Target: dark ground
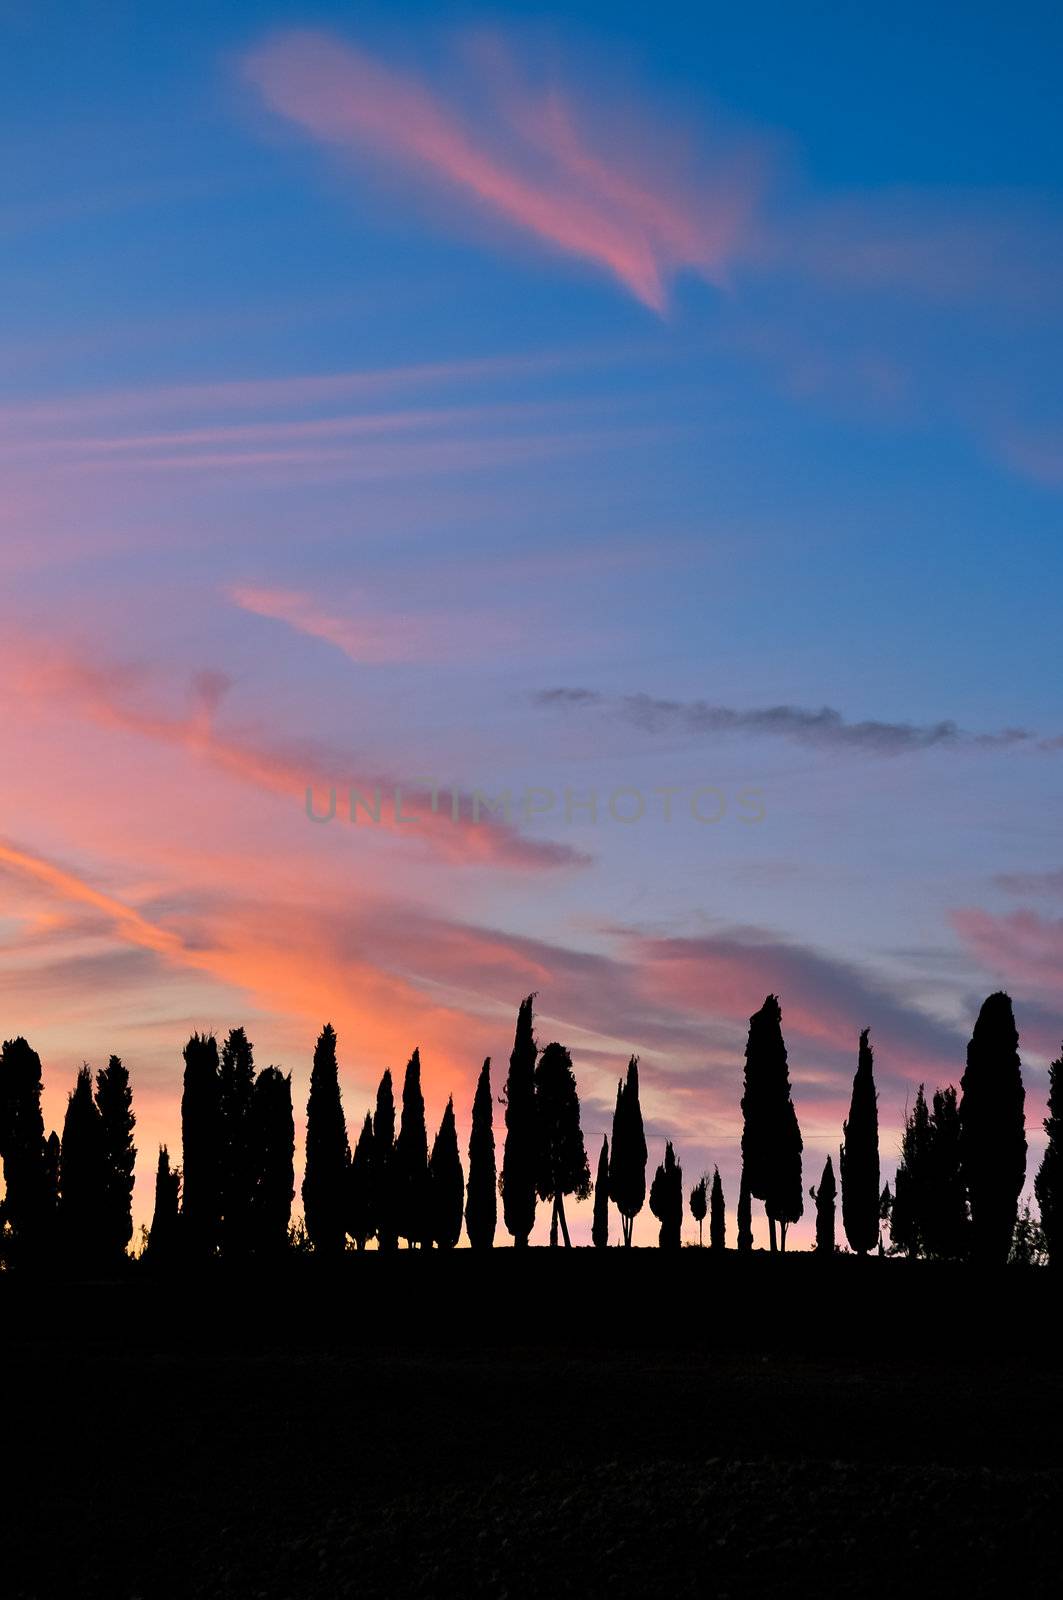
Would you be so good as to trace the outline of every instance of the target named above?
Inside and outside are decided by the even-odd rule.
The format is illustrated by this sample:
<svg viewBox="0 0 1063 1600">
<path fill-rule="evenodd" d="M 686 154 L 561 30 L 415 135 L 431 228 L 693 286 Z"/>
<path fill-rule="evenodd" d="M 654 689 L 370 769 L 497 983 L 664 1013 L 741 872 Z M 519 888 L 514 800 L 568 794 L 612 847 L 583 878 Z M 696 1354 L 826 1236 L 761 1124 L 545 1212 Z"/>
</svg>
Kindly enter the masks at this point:
<svg viewBox="0 0 1063 1600">
<path fill-rule="evenodd" d="M 153 1282 L 142 1273 L 121 1284 L 36 1285 L 1 1275 L 0 1591 L 12 1596 L 265 1596 L 668 1596 L 1057 1595 L 1063 1591 L 1063 1325 L 1054 1273 L 1009 1268 L 996 1275 L 897 1260 L 734 1257 L 687 1250 L 673 1257 L 650 1251 L 496 1253 L 352 1258 L 332 1277 L 296 1261 L 280 1280 Z"/>
</svg>

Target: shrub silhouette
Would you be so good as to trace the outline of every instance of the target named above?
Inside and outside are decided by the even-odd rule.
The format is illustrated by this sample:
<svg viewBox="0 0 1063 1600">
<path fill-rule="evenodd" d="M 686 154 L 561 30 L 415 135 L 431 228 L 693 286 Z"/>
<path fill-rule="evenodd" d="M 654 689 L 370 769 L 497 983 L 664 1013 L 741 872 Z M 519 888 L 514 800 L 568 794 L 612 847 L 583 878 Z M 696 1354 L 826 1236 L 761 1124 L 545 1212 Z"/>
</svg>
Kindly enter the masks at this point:
<svg viewBox="0 0 1063 1600">
<path fill-rule="evenodd" d="M 335 1033 L 330 1024 L 325 1024 L 315 1048 L 307 1110 L 306 1154 L 302 1193 L 305 1224 L 315 1252 L 327 1257 L 336 1257 L 344 1251 L 349 1151 L 339 1085 Z"/>
<path fill-rule="evenodd" d="M 721 1251 L 725 1250 L 726 1218 L 724 1195 L 718 1167 L 714 1167 L 714 1174 L 711 1188 L 709 1208 L 710 1214 L 710 1249 Z"/>
<path fill-rule="evenodd" d="M 625 1079 L 619 1083 L 613 1120 L 609 1174 L 609 1195 L 621 1215 L 623 1245 L 631 1247 L 634 1220 L 646 1200 L 646 1169 L 648 1156 L 639 1097 L 639 1078 L 638 1057 L 632 1056 L 629 1062 Z"/>
<path fill-rule="evenodd" d="M 849 1116 L 843 1125 L 843 1141 L 840 1160 L 843 1226 L 850 1246 L 857 1255 L 865 1255 L 875 1248 L 878 1242 L 880 1189 L 877 1099 L 873 1075 L 873 1056 L 869 1041 L 869 1032 L 866 1028 L 860 1035 L 858 1065 L 853 1084 Z"/>
<path fill-rule="evenodd" d="M 967 1066 L 961 1081 L 962 1098 L 959 1111 L 961 1167 L 970 1205 L 972 1255 L 982 1263 L 1002 1263 L 1008 1260 L 1017 1215 L 1018 1199 L 1025 1177 L 1027 1148 L 1024 1123 L 1024 1092 L 1018 1048 L 1018 1037 L 1009 995 L 999 991 L 984 1001 L 967 1050 Z"/>
<path fill-rule="evenodd" d="M 662 1249 L 679 1249 L 681 1245 L 681 1235 L 683 1204 L 682 1170 L 675 1158 L 672 1142 L 667 1141 L 664 1162 L 657 1168 L 650 1190 L 649 1202 L 651 1212 L 660 1222 L 659 1245 Z"/>
<path fill-rule="evenodd" d="M 565 1047 L 556 1042 L 547 1045 L 538 1062 L 534 1074 L 537 1151 L 536 1170 L 536 1189 L 541 1200 L 552 1201 L 551 1244 L 556 1245 L 559 1226 L 567 1248 L 571 1244 L 564 1208 L 564 1196 L 569 1193 L 582 1200 L 590 1194 L 590 1172 L 580 1122 L 579 1100 L 570 1055 Z"/>
<path fill-rule="evenodd" d="M 419 1051 L 415 1049 L 405 1070 L 399 1131 L 395 1144 L 393 1159 L 393 1191 L 397 1232 L 412 1249 L 431 1240 L 428 1212 L 428 1150 Z"/>
<path fill-rule="evenodd" d="M 499 1186 L 503 1201 L 504 1220 L 517 1248 L 526 1248 L 534 1224 L 536 1204 L 537 1143 L 535 1093 L 535 1072 L 537 1049 L 533 1033 L 532 994 L 520 1003 L 514 1042 L 504 1094 L 506 1134 Z"/>
<path fill-rule="evenodd" d="M 442 1249 L 452 1249 L 457 1245 L 461 1232 L 464 1198 L 464 1177 L 459 1152 L 452 1097 L 447 1103 L 428 1163 L 429 1229 L 426 1242 Z"/>
<path fill-rule="evenodd" d="M 608 1181 L 609 1155 L 608 1138 L 603 1135 L 602 1147 L 600 1152 L 594 1187 L 594 1201 L 592 1223 L 592 1243 L 595 1248 L 607 1249 L 609 1226 L 609 1204 Z"/>
<path fill-rule="evenodd" d="M 466 1199 L 466 1227 L 470 1245 L 475 1250 L 492 1249 L 497 1221 L 496 1168 L 493 1126 L 493 1109 L 490 1078 L 490 1056 L 481 1068 L 474 1097 L 469 1145 L 469 1169 Z"/>
</svg>

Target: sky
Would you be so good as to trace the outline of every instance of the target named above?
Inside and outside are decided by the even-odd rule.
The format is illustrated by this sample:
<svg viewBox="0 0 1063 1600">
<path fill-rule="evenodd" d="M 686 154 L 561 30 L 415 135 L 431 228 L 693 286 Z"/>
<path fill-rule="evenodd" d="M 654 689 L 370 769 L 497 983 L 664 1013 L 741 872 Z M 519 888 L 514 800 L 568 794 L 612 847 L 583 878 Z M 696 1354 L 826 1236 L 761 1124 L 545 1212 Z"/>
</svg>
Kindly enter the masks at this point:
<svg viewBox="0 0 1063 1600">
<path fill-rule="evenodd" d="M 59 1127 L 77 1066 L 119 1053 L 131 1069 L 138 1122 L 137 1222 L 149 1219 L 156 1146 L 178 1149 L 181 1048 L 192 1029 L 246 1026 L 259 1062 L 291 1070 L 300 1138 L 313 1042 L 326 1019 L 337 1027 L 345 1112 L 356 1131 L 383 1072 L 421 1048 L 430 1136 L 452 1094 L 463 1141 L 481 1059 L 501 1095 L 518 1000 L 537 991 L 537 1037 L 572 1049 L 592 1170 L 628 1055 L 638 1053 L 652 1165 L 674 1139 L 689 1187 L 718 1163 L 734 1224 L 745 1027 L 768 992 L 780 995 L 809 1188 L 840 1139 L 862 1027 L 872 1031 L 886 1178 L 917 1086 L 957 1083 L 981 998 L 1003 986 L 1014 996 L 1024 1066 L 1032 1188 L 1050 1062 L 1063 1039 L 1063 752 L 1058 599 L 1063 579 L 1063 112 L 1057 90 L 1063 23 L 1050 5 L 603 6 L 533 7 L 0 3 L 0 715 L 0 1031 L 29 1037 L 44 1061 L 46 1125 Z M 575 1208 L 574 1237 L 589 1238 L 589 1203 Z"/>
</svg>

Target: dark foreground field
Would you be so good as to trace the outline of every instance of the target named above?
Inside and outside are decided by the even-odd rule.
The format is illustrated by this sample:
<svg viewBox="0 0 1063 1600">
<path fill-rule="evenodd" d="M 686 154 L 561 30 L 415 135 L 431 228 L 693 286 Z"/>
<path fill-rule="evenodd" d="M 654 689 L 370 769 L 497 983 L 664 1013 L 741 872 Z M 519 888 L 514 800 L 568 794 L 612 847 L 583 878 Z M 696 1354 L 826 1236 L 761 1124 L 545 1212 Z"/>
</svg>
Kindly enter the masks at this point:
<svg viewBox="0 0 1063 1600">
<path fill-rule="evenodd" d="M 693 1252 L 573 1252 L 352 1259 L 330 1279 L 297 1262 L 281 1281 L 36 1285 L 0 1277 L 2 1509 L 0 1590 L 12 1596 L 358 1596 L 449 1595 L 712 1596 L 1060 1593 L 1063 1582 L 1063 1353 L 1059 1296 L 1051 1274 L 1012 1268 L 993 1277 L 905 1261 L 725 1258 Z"/>
</svg>

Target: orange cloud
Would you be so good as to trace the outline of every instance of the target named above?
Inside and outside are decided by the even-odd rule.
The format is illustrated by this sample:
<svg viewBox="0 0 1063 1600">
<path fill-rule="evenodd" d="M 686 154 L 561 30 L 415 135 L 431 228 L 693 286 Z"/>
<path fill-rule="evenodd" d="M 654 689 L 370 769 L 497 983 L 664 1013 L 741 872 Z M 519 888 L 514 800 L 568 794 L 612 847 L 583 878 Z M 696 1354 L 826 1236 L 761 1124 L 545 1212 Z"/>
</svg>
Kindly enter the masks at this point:
<svg viewBox="0 0 1063 1600">
<path fill-rule="evenodd" d="M 554 90 L 543 104 L 522 91 L 504 93 L 478 125 L 438 98 L 426 85 L 378 63 L 362 51 L 323 33 L 283 33 L 248 55 L 243 70 L 269 108 L 320 141 L 349 154 L 366 152 L 464 193 L 476 206 L 566 253 L 607 270 L 647 307 L 664 312 L 670 276 L 685 268 L 717 281 L 737 244 L 748 207 L 748 185 L 729 178 L 710 189 L 681 195 L 667 165 L 649 172 L 612 137 L 607 157 L 591 146 L 573 107 Z"/>
</svg>

